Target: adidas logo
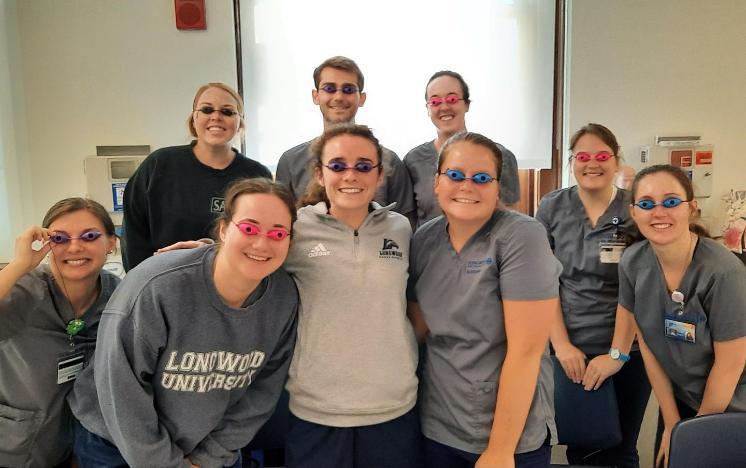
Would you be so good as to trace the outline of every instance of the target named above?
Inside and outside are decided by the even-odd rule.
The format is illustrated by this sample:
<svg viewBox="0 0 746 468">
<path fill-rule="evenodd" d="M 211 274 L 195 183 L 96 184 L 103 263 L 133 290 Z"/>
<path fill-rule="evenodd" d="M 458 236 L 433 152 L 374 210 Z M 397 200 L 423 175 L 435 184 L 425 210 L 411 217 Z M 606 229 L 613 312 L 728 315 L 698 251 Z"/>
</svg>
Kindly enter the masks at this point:
<svg viewBox="0 0 746 468">
<path fill-rule="evenodd" d="M 324 243 L 319 243 L 309 251 L 308 256 L 310 258 L 330 255 L 332 253 L 322 244 Z"/>
</svg>

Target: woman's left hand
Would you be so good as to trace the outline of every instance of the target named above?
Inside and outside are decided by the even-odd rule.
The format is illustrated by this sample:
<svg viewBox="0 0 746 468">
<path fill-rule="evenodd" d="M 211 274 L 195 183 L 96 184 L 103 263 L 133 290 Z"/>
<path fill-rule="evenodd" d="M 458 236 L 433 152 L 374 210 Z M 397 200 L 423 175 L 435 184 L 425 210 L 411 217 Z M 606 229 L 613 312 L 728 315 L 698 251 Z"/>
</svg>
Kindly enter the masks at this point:
<svg viewBox="0 0 746 468">
<path fill-rule="evenodd" d="M 613 375 L 619 371 L 623 365 L 622 361 L 613 359 L 607 353 L 596 357 L 589 362 L 586 368 L 582 383 L 586 391 L 597 390 L 607 378 Z"/>
<path fill-rule="evenodd" d="M 665 428 L 662 434 L 661 439 L 659 451 L 656 455 L 655 463 L 655 467 L 667 468 L 668 464 L 670 442 L 671 432 L 668 428 Z"/>
<path fill-rule="evenodd" d="M 515 464 L 513 453 L 502 455 L 494 451 L 490 451 L 489 449 L 481 454 L 475 465 L 475 468 L 514 468 Z"/>
</svg>

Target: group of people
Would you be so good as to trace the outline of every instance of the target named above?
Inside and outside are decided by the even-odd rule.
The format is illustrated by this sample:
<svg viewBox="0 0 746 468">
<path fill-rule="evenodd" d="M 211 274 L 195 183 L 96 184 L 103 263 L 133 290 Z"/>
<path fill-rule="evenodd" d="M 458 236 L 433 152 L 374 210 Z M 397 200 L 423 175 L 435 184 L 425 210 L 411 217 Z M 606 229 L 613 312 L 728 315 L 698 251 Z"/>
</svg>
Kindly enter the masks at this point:
<svg viewBox="0 0 746 468">
<path fill-rule="evenodd" d="M 312 97 L 324 119 L 324 134 L 281 155 L 274 182 L 267 168 L 235 151 L 231 142 L 244 125 L 242 98 L 225 84 L 211 83 L 198 89 L 187 124 L 195 140 L 191 145 L 159 149 L 146 159 L 126 186 L 122 253 L 128 275 L 121 281 L 101 269 L 116 244 L 113 222 L 95 201 L 77 198 L 62 200 L 50 209 L 40 227 L 31 227 L 17 238 L 15 256 L 0 275 L 0 466 L 65 466 L 72 452 L 78 466 L 241 467 L 241 452 L 273 414 L 284 387 L 290 396 L 284 461 L 287 467 L 546 467 L 556 438 L 551 351 L 570 380 L 592 392 L 613 376 L 624 440 L 609 450 L 568 446 L 568 459 L 575 464 L 638 466 L 637 439 L 651 386 L 661 406 L 659 459 L 666 462 L 671 429 L 680 418 L 726 411 L 746 411 L 746 267 L 693 222 L 698 209 L 690 181 L 679 169 L 664 165 L 642 169 L 627 192 L 612 185 L 620 166 L 620 148 L 611 130 L 590 123 L 572 136 L 570 162 L 577 185 L 550 193 L 542 200 L 535 219 L 508 209 L 519 197 L 516 158 L 504 147 L 479 134 L 466 131 L 465 116 L 471 103 L 467 84 L 458 72 L 436 72 L 426 84 L 425 101 L 437 138 L 411 150 L 403 160 L 382 145 L 367 126 L 354 124 L 355 111 L 365 102 L 363 74 L 350 58 L 332 57 L 315 69 Z"/>
</svg>

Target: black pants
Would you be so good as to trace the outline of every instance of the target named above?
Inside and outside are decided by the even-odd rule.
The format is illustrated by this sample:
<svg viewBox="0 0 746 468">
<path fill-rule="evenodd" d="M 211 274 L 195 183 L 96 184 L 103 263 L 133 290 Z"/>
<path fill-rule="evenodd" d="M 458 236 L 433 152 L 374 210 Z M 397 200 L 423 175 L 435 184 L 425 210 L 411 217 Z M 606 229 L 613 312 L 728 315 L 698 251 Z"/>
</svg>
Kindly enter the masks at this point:
<svg viewBox="0 0 746 468">
<path fill-rule="evenodd" d="M 290 413 L 290 430 L 286 445 L 286 463 L 288 468 L 377 468 L 381 467 L 392 468 L 418 468 L 422 465 L 421 436 L 417 409 L 413 409 L 403 415 L 390 421 L 367 426 L 347 427 L 334 427 L 317 424 L 301 419 Z"/>
<path fill-rule="evenodd" d="M 424 440 L 423 444 L 424 448 L 425 468 L 472 468 L 481 455 L 457 449 L 437 442 L 423 436 Z M 551 458 L 550 434 L 547 428 L 548 435 L 542 446 L 535 450 L 514 455 L 515 468 L 545 468 L 550 466 Z"/>
</svg>

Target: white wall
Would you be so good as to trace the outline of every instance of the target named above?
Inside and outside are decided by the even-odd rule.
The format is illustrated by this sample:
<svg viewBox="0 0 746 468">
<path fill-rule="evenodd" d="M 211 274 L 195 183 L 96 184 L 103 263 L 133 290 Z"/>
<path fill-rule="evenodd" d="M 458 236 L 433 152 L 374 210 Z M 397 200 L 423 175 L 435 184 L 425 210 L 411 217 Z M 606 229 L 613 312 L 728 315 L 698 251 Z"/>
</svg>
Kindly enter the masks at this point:
<svg viewBox="0 0 746 468">
<path fill-rule="evenodd" d="M 27 149 L 23 85 L 20 56 L 18 43 L 17 10 L 16 0 L 0 0 L 0 263 L 12 255 L 15 237 L 31 220 L 31 191 L 25 190 L 30 184 L 30 167 L 27 159 L 17 157 Z"/>
<path fill-rule="evenodd" d="M 153 148 L 184 143 L 190 140 L 185 123 L 191 109 L 193 95 L 198 86 L 209 81 L 221 81 L 236 86 L 236 76 L 232 0 L 211 0 L 206 2 L 207 31 L 178 31 L 175 26 L 174 2 L 170 0 L 40 0 L 26 1 L 2 0 L 0 25 L 0 87 L 3 158 L 16 166 L 29 165 L 30 181 L 19 186 L 17 177 L 6 177 L 5 186 L 11 200 L 30 201 L 21 217 L 11 211 L 10 219 L 23 219 L 23 225 L 40 222 L 47 208 L 60 198 L 84 195 L 86 190 L 83 163 L 85 156 L 95 155 L 97 145 L 149 144 Z M 14 108 L 6 110 L 4 96 L 11 90 Z M 0 262 L 8 260 L 7 241 L 3 238 Z M 18 33 L 17 44 L 7 38 L 13 33 L 5 27 L 8 22 Z M 26 131 L 29 145 L 20 144 Z"/>
<path fill-rule="evenodd" d="M 630 164 L 637 168 L 641 167 L 637 154 L 640 146 L 652 144 L 655 134 L 699 132 L 706 141 L 715 145 L 715 159 L 712 198 L 700 200 L 705 223 L 718 235 L 725 218 L 723 196 L 732 188 L 746 190 L 746 1 L 736 0 L 570 0 L 571 28 L 568 111 L 570 133 L 589 121 L 603 123 L 614 131 Z"/>
</svg>

